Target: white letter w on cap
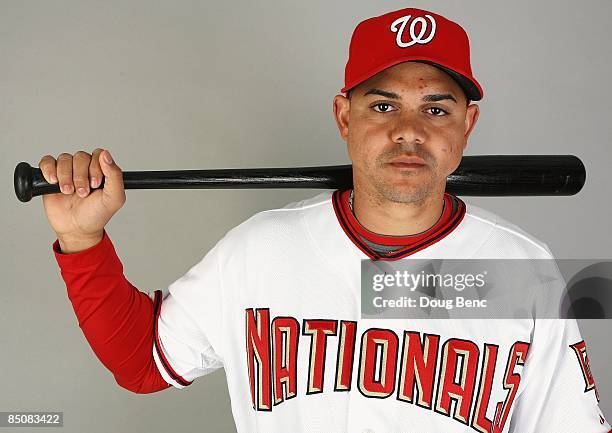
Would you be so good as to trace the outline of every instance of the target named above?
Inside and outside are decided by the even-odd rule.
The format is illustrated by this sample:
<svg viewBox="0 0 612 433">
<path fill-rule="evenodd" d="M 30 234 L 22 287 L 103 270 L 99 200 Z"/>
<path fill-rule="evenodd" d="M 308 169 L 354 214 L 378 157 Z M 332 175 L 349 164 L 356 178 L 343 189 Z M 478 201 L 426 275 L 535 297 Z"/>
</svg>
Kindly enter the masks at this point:
<svg viewBox="0 0 612 433">
<path fill-rule="evenodd" d="M 418 17 L 410 22 L 409 32 L 410 40 L 407 42 L 403 42 L 402 39 L 406 26 L 411 19 L 411 15 L 404 16 L 399 18 L 392 23 L 390 29 L 392 32 L 397 33 L 396 38 L 397 45 L 401 48 L 405 48 L 417 44 L 425 44 L 430 42 L 434 37 L 436 29 L 436 23 L 434 19 L 431 15 L 426 14 L 425 17 L 429 20 L 429 24 L 424 17 Z M 416 27 L 417 23 L 421 23 L 419 34 L 416 34 Z M 429 34 L 425 39 L 424 37 L 429 29 Z"/>
</svg>

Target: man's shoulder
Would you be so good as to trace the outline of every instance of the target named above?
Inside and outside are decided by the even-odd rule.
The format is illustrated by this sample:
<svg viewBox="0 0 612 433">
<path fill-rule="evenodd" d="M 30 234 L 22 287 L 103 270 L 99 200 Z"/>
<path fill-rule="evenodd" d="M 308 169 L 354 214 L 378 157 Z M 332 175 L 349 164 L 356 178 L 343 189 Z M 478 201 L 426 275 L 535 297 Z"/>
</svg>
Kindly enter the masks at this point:
<svg viewBox="0 0 612 433">
<path fill-rule="evenodd" d="M 301 200 L 290 202 L 281 207 L 268 209 L 258 212 L 242 223 L 246 226 L 264 225 L 271 222 L 284 222 L 288 224 L 294 223 L 301 218 L 306 213 L 319 213 L 332 208 L 331 201 L 333 191 L 325 191 L 315 195 Z"/>
<path fill-rule="evenodd" d="M 552 254 L 547 244 L 519 226 L 496 213 L 492 211 L 470 203 L 466 203 L 466 212 L 462 226 L 467 233 L 473 235 L 475 239 L 479 239 L 483 249 L 487 249 L 491 251 L 496 251 L 501 255 L 519 258 L 552 258 Z"/>
<path fill-rule="evenodd" d="M 260 212 L 260 214 L 268 214 L 276 212 L 280 215 L 289 215 L 293 211 L 302 211 L 310 209 L 314 211 L 321 209 L 326 205 L 331 205 L 331 200 L 333 191 L 326 190 L 313 196 L 297 201 L 291 202 L 277 209 L 271 209 Z"/>
<path fill-rule="evenodd" d="M 333 215 L 333 207 L 331 203 L 331 198 L 334 191 L 325 191 L 313 196 L 300 200 L 288 203 L 280 207 L 267 209 L 256 213 L 232 229 L 227 233 L 226 237 L 243 239 L 247 237 L 260 236 L 264 236 L 268 237 L 273 234 L 279 234 L 302 230 L 305 217 L 310 218 L 316 217 L 320 218 L 328 217 L 331 211 Z"/>
</svg>

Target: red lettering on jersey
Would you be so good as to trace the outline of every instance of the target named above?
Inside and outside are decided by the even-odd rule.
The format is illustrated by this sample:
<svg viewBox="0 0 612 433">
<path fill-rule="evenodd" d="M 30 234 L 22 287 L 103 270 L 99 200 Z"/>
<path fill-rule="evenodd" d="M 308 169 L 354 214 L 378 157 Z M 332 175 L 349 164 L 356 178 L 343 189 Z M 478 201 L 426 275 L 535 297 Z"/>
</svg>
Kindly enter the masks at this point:
<svg viewBox="0 0 612 433">
<path fill-rule="evenodd" d="M 510 351 L 504 378 L 504 389 L 509 390 L 504 402 L 498 402 L 496 406 L 493 429 L 491 433 L 502 433 L 519 386 L 521 378 L 520 374 L 514 372 L 515 366 L 524 366 L 530 345 L 525 342 L 515 342 Z"/>
<path fill-rule="evenodd" d="M 386 329 L 380 329 L 372 328 L 364 332 L 362 336 L 361 353 L 360 358 L 358 387 L 361 393 L 368 397 L 385 398 L 389 396 L 394 392 L 397 361 L 398 339 L 397 335 L 393 331 Z M 377 355 L 380 348 L 380 356 Z"/>
<path fill-rule="evenodd" d="M 428 334 L 407 330 L 403 331 L 402 348 L 399 353 L 399 336 L 393 329 L 373 328 L 365 330 L 357 341 L 358 321 L 319 319 L 304 319 L 300 331 L 300 322 L 292 316 L 277 316 L 271 321 L 269 308 L 250 308 L 245 310 L 246 349 L 250 390 L 253 409 L 260 411 L 271 411 L 273 407 L 297 396 L 298 382 L 303 379 L 298 376 L 298 350 L 302 337 L 310 339 L 308 371 L 304 375 L 306 394 L 324 393 L 325 371 L 327 360 L 328 336 L 338 336 L 334 391 L 351 391 L 353 368 L 358 353 L 357 389 L 367 398 L 387 398 L 396 392 L 397 400 L 429 409 L 469 426 L 481 433 L 501 433 L 506 424 L 521 381 L 521 367 L 525 365 L 530 343 L 517 341 L 510 348 L 502 382 L 506 395 L 504 400 L 496 403 L 491 401 L 499 351 L 498 344 L 486 343 L 481 347 L 469 340 L 451 338 L 442 343 L 440 335 Z M 582 341 L 571 345 L 577 356 L 586 382 L 585 391 L 596 389 L 586 353 L 586 344 Z M 479 355 L 483 348 L 482 363 Z M 495 404 L 488 411 L 490 402 Z M 486 414 L 494 415 L 489 419 Z"/>
<path fill-rule="evenodd" d="M 435 411 L 450 416 L 467 425 L 469 417 L 475 384 L 476 374 L 478 366 L 479 350 L 477 345 L 469 340 L 455 339 L 448 339 L 442 347 L 442 359 L 439 378 Z M 456 401 L 452 415 L 450 410 L 451 400 Z"/>
<path fill-rule="evenodd" d="M 287 399 L 295 397 L 297 393 L 297 358 L 298 340 L 300 332 L 299 327 L 299 323 L 294 317 L 276 317 L 272 322 L 272 341 L 274 361 L 274 404 L 278 404 Z"/>
<path fill-rule="evenodd" d="M 478 388 L 478 394 L 476 398 L 476 403 L 472 420 L 472 427 L 478 431 L 484 433 L 488 433 L 491 431 L 492 421 L 486 417 L 486 412 L 489 404 L 499 346 L 492 344 L 485 344 L 482 366 L 480 374 L 480 382 Z"/>
<path fill-rule="evenodd" d="M 327 335 L 336 335 L 337 329 L 337 320 L 326 320 L 304 319 L 303 330 L 303 334 L 311 336 L 311 346 L 309 364 L 309 370 L 307 390 L 307 394 L 319 393 L 323 392 L 324 378 L 324 370 L 326 357 Z"/>
<path fill-rule="evenodd" d="M 582 340 L 570 346 L 574 351 L 578 359 L 579 364 L 582 372 L 585 383 L 585 393 L 594 390 L 598 402 L 600 401 L 599 394 L 596 386 L 594 377 L 591 370 L 586 348 L 586 344 L 584 340 Z"/>
<path fill-rule="evenodd" d="M 338 345 L 338 352 L 336 370 L 335 391 L 349 391 L 351 388 L 353 362 L 355 347 L 357 322 L 353 321 L 340 321 L 340 331 Z"/>
<path fill-rule="evenodd" d="M 252 401 L 254 409 L 259 410 L 268 411 L 272 410 L 270 354 L 270 314 L 268 308 L 257 309 L 255 314 L 252 308 L 246 309 L 246 345 L 248 369 Z"/>
<path fill-rule="evenodd" d="M 419 332 L 409 331 L 404 331 L 402 354 L 400 365 L 400 379 L 397 399 L 409 402 L 415 402 L 415 398 L 414 393 L 416 384 L 417 395 L 416 400 L 417 405 L 428 409 L 432 409 L 434 384 L 440 338 L 438 335 L 424 334 L 422 344 Z"/>
</svg>

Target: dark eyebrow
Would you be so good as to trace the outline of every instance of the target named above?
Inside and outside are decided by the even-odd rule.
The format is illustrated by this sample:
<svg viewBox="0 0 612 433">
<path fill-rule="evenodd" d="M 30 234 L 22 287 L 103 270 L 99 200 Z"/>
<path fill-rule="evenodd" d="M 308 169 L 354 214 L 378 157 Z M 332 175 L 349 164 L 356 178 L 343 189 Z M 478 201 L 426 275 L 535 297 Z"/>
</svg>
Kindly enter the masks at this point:
<svg viewBox="0 0 612 433">
<path fill-rule="evenodd" d="M 430 94 L 432 95 L 427 95 L 423 97 L 423 101 L 428 102 L 435 102 L 443 100 L 451 100 L 457 103 L 457 101 L 453 95 L 449 94 Z"/>
<path fill-rule="evenodd" d="M 379 95 L 390 99 L 401 100 L 401 97 L 396 93 L 375 88 L 372 88 L 365 93 L 364 97 L 368 95 Z M 426 95 L 421 99 L 426 102 L 437 102 L 443 100 L 451 100 L 457 103 L 456 99 L 453 95 L 449 94 L 429 94 L 431 95 Z"/>
<path fill-rule="evenodd" d="M 364 97 L 371 94 L 374 95 L 378 95 L 386 97 L 386 98 L 399 100 L 402 98 L 396 93 L 382 90 L 374 88 L 373 88 L 369 90 L 364 94 Z"/>
</svg>

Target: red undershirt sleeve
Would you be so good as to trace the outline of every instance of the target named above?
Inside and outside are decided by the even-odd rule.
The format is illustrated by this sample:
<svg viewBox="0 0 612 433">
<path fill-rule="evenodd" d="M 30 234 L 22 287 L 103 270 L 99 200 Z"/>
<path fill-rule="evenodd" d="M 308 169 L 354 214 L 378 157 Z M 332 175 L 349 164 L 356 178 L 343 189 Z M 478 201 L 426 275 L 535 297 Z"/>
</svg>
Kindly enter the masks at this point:
<svg viewBox="0 0 612 433">
<path fill-rule="evenodd" d="M 155 320 L 154 312 L 158 306 L 153 302 L 161 302 L 162 296 L 155 296 L 155 301 L 148 295 L 140 291 L 125 278 L 122 265 L 105 230 L 103 238 L 98 244 L 80 252 L 68 254 L 62 253 L 57 239 L 53 244 L 53 250 L 67 288 L 67 292 L 80 326 L 89 344 L 100 361 L 114 376 L 117 383 L 124 388 L 136 393 L 151 393 L 171 387 L 162 377 L 154 361 L 153 352 Z"/>
</svg>

